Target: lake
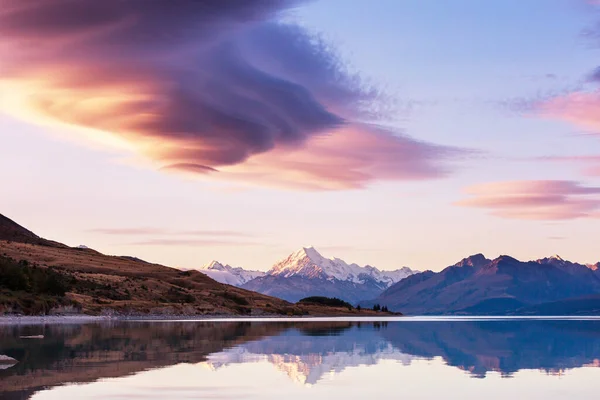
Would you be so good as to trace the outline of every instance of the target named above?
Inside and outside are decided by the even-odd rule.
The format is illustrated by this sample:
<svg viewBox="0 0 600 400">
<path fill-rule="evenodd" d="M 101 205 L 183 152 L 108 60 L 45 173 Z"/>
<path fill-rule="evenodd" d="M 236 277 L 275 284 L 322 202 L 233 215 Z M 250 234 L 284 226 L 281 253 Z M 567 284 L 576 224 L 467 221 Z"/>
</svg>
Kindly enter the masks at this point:
<svg viewBox="0 0 600 400">
<path fill-rule="evenodd" d="M 20 326 L 0 326 L 0 354 L 17 359 L 17 364 L 0 364 L 0 398 L 5 399 L 281 399 L 426 399 L 435 398 L 468 399 L 597 399 L 600 376 L 600 319 L 486 318 L 390 318 L 383 320 L 348 319 L 294 319 L 187 321 L 128 321 Z"/>
</svg>

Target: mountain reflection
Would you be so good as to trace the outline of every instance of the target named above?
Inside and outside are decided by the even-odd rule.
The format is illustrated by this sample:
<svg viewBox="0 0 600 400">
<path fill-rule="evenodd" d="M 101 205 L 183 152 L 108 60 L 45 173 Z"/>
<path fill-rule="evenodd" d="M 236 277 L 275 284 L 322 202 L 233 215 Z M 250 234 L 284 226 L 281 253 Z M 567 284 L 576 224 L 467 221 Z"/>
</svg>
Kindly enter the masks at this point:
<svg viewBox="0 0 600 400">
<path fill-rule="evenodd" d="M 299 325 L 286 330 L 280 334 L 247 343 L 228 350 L 210 355 L 206 364 L 214 370 L 231 364 L 264 361 L 268 361 L 284 372 L 294 381 L 304 384 L 316 384 L 326 373 L 338 373 L 349 367 L 354 367 L 362 365 L 373 365 L 382 360 L 395 360 L 408 365 L 412 358 L 409 354 L 404 354 L 396 348 L 385 338 L 377 333 L 382 323 L 359 324 L 348 323 L 342 326 L 315 325 L 307 326 Z"/>
<path fill-rule="evenodd" d="M 268 361 L 295 381 L 304 384 L 316 384 L 327 374 L 340 372 L 349 367 L 373 365 L 383 360 L 392 360 L 408 366 L 415 359 L 442 358 L 447 365 L 465 370 L 474 377 L 485 377 L 487 372 L 496 371 L 507 377 L 524 368 L 556 373 L 572 368 L 600 365 L 600 321 L 532 320 L 499 320 L 493 321 L 361 322 L 315 322 L 309 321 L 287 322 L 123 322 L 76 325 L 54 325 L 23 327 L 0 326 L 0 354 L 15 358 L 19 363 L 0 370 L 0 397 L 8 399 L 26 399 L 38 390 L 70 382 L 90 382 L 101 378 L 125 376 L 144 370 L 160 368 L 181 363 L 200 363 L 214 369 L 224 368 L 233 364 Z M 43 339 L 25 339 L 21 336 L 43 335 Z"/>
</svg>

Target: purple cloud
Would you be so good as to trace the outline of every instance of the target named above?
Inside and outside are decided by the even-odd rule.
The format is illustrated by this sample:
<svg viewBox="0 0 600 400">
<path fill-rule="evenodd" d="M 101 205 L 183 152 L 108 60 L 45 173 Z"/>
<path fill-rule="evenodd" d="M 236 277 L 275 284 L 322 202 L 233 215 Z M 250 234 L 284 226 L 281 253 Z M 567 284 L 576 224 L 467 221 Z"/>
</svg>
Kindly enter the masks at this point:
<svg viewBox="0 0 600 400">
<path fill-rule="evenodd" d="M 360 187 L 375 180 L 433 179 L 449 172 L 448 160 L 462 154 L 461 150 L 431 144 L 365 123 L 390 110 L 379 91 L 368 85 L 358 76 L 347 72 L 346 65 L 326 43 L 298 26 L 277 22 L 278 15 L 297 5 L 297 1 L 256 0 L 252 1 L 188 0 L 166 1 L 123 0 L 119 1 L 73 0 L 4 0 L 0 15 L 0 77 L 21 102 L 18 106 L 41 117 L 118 138 L 158 164 L 159 168 L 221 178 L 315 189 L 334 189 Z M 308 164 L 303 161 L 320 148 L 322 138 L 330 143 L 343 143 L 348 131 L 361 136 L 361 142 L 373 142 L 372 154 L 361 153 L 360 147 L 338 152 L 335 164 L 325 159 L 314 159 Z M 291 153 L 302 162 L 287 162 Z"/>
</svg>

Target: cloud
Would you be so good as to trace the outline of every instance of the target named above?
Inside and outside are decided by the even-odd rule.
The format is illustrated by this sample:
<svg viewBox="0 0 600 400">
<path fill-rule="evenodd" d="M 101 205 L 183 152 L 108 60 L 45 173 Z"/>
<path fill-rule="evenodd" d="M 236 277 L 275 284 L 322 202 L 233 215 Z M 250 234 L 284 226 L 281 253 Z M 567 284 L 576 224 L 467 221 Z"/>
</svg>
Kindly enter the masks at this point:
<svg viewBox="0 0 600 400">
<path fill-rule="evenodd" d="M 103 234 L 108 235 L 154 235 L 165 234 L 167 231 L 161 228 L 151 228 L 143 227 L 141 228 L 98 228 L 87 230 L 90 232 Z"/>
<path fill-rule="evenodd" d="M 153 236 L 157 235 L 180 236 L 208 236 L 215 237 L 213 236 L 222 237 L 247 237 L 251 235 L 243 232 L 224 230 L 184 230 L 176 231 L 160 228 L 142 227 L 140 228 L 98 228 L 89 230 L 89 232 L 98 233 L 107 235 L 130 236 Z"/>
<path fill-rule="evenodd" d="M 450 167 L 437 164 L 436 160 L 454 158 L 467 153 L 441 146 L 429 145 L 400 136 L 391 134 L 384 129 L 377 127 L 363 128 L 349 125 L 335 135 L 318 136 L 309 139 L 305 148 L 295 149 L 277 149 L 250 159 L 242 166 L 226 167 L 221 170 L 220 175 L 236 180 L 242 180 L 248 177 L 263 184 L 273 186 L 285 186 L 308 190 L 336 190 L 360 188 L 375 180 L 420 180 L 447 176 L 450 172 Z M 278 171 L 276 175 L 271 172 Z"/>
<path fill-rule="evenodd" d="M 582 173 L 585 175 L 593 177 L 600 177 L 600 156 L 583 155 L 581 156 L 560 156 L 544 157 L 540 159 L 544 161 L 559 162 L 577 164 L 583 166 Z"/>
<path fill-rule="evenodd" d="M 229 246 L 256 246 L 261 244 L 247 239 L 257 236 L 242 232 L 226 230 L 171 230 L 162 228 L 150 227 L 132 227 L 130 228 L 102 228 L 90 229 L 89 232 L 107 235 L 119 236 L 139 237 L 143 239 L 128 243 L 129 245 L 140 246 Z"/>
<path fill-rule="evenodd" d="M 465 192 L 472 197 L 455 203 L 461 206 L 483 208 L 489 210 L 493 215 L 505 218 L 533 220 L 567 220 L 581 218 L 597 218 L 600 207 L 600 187 L 587 187 L 573 181 L 546 180 L 538 181 L 518 181 L 496 182 L 481 184 L 469 187 Z"/>
<path fill-rule="evenodd" d="M 538 110 L 543 115 L 553 118 L 565 120 L 592 132 L 600 135 L 600 91 L 594 92 L 577 92 L 566 95 L 553 98 L 539 105 Z"/>
<path fill-rule="evenodd" d="M 184 172 L 215 179 L 234 179 L 256 183 L 317 190 L 357 188 L 378 180 L 432 179 L 445 176 L 451 168 L 447 161 L 463 154 L 461 150 L 423 142 L 370 123 L 390 111 L 383 95 L 349 70 L 328 44 L 298 26 L 276 22 L 279 15 L 299 2 L 267 0 L 228 2 L 213 0 L 146 1 L 134 0 L 100 2 L 95 0 L 4 0 L 0 16 L 0 90 L 7 94 L 0 103 L 6 111 L 21 116 L 85 129 L 85 134 L 103 142 L 118 143 L 152 160 L 163 170 Z"/>
<path fill-rule="evenodd" d="M 264 245 L 264 243 L 245 241 L 226 240 L 210 239 L 167 239 L 161 238 L 159 239 L 151 239 L 129 243 L 129 245 L 138 246 L 195 246 L 199 247 L 226 246 L 253 246 Z"/>
<path fill-rule="evenodd" d="M 598 67 L 588 76 L 588 80 L 589 82 L 600 83 L 600 67 Z"/>
<path fill-rule="evenodd" d="M 600 80 L 600 67 L 596 67 L 587 76 L 583 77 L 582 81 L 587 84 L 576 89 L 572 89 L 565 93 L 559 93 L 536 103 L 533 111 L 536 111 L 547 117 L 566 121 L 574 124 L 595 134 L 600 134 L 600 90 L 596 87 Z M 583 35 L 593 43 L 600 44 L 600 23 L 595 24 L 597 25 L 583 31 Z M 596 0 L 586 0 L 587 3 L 594 6 L 600 5 L 600 1 Z"/>
</svg>

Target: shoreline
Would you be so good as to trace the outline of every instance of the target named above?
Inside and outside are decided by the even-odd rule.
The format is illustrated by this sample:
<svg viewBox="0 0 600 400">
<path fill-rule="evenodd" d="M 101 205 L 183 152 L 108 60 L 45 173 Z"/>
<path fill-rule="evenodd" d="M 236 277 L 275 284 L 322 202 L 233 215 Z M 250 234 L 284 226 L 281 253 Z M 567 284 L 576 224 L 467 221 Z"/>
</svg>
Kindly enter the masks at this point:
<svg viewBox="0 0 600 400">
<path fill-rule="evenodd" d="M 327 320 L 342 318 L 373 319 L 397 318 L 398 316 L 387 315 L 379 317 L 367 316 L 345 315 L 317 315 L 303 316 L 267 315 L 242 316 L 234 314 L 200 315 L 163 315 L 157 314 L 143 315 L 102 315 L 98 316 L 81 314 L 82 315 L 26 315 L 12 316 L 0 315 L 0 326 L 11 325 L 65 324 L 77 324 L 99 322 L 117 322 L 121 321 L 142 322 L 150 322 L 197 321 L 201 322 L 205 321 L 240 320 L 294 320 L 292 321 L 312 319 Z"/>
<path fill-rule="evenodd" d="M 600 321 L 600 316 L 485 316 L 403 316 L 383 315 L 379 316 L 331 315 L 290 316 L 272 315 L 265 315 L 245 316 L 220 314 L 220 315 L 115 315 L 108 316 L 76 315 L 26 316 L 0 316 L 0 326 L 38 325 L 49 324 L 80 324 L 106 322 L 242 322 L 246 321 L 253 322 L 267 322 L 271 321 L 286 322 L 325 322 L 332 321 L 367 322 L 390 321 L 419 322 L 435 321 L 440 322 L 445 321 L 449 322 L 488 321 L 525 320 L 573 320 L 577 321 L 590 320 Z"/>
</svg>

